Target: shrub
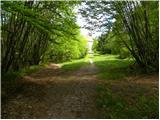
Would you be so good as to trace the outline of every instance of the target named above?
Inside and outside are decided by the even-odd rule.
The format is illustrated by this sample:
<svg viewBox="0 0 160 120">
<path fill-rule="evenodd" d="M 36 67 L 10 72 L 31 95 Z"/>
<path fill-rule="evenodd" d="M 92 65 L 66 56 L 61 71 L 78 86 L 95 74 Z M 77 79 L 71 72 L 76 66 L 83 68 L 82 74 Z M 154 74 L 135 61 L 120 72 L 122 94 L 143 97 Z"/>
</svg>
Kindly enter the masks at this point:
<svg viewBox="0 0 160 120">
<path fill-rule="evenodd" d="M 124 48 L 120 49 L 119 59 L 120 57 L 120 59 L 124 59 L 130 56 L 130 53 L 127 48 L 123 47 Z"/>
</svg>

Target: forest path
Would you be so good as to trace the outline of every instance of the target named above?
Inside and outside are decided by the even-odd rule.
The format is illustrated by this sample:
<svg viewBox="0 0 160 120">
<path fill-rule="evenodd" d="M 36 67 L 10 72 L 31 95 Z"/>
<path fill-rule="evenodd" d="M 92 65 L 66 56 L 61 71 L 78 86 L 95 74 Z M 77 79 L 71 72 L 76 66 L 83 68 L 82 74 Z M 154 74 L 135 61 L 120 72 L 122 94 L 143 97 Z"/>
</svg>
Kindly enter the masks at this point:
<svg viewBox="0 0 160 120">
<path fill-rule="evenodd" d="M 2 118 L 58 118 L 73 118 L 71 119 L 78 118 L 97 118 L 96 99 L 96 87 L 97 83 L 96 74 L 98 70 L 94 64 L 90 64 L 85 66 L 83 66 L 79 69 L 73 72 L 69 72 L 61 70 L 58 66 L 54 64 L 50 64 L 47 68 L 42 69 L 37 72 L 23 78 L 23 89 L 17 95 L 4 105 L 2 107 L 4 113 L 2 113 Z"/>
</svg>

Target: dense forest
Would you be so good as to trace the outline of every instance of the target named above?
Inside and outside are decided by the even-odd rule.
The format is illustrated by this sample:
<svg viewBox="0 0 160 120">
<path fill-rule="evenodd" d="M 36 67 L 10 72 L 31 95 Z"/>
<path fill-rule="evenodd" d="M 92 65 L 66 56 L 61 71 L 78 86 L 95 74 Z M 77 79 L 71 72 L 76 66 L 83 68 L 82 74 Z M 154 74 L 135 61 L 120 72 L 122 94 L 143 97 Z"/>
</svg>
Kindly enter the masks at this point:
<svg viewBox="0 0 160 120">
<path fill-rule="evenodd" d="M 45 1 L 27 0 L 25 1 L 1 1 L 1 73 L 2 77 L 1 82 L 2 90 L 1 94 L 2 100 L 2 118 L 64 118 L 116 118 L 151 118 L 158 118 L 159 112 L 158 106 L 159 102 L 158 94 L 159 92 L 158 79 L 159 65 L 159 1 L 106 1 L 102 0 L 96 1 L 67 0 L 61 1 Z M 93 39 L 92 51 L 90 53 L 89 42 L 88 36 Z M 78 24 L 77 17 L 81 16 L 83 25 Z M 88 30 L 87 36 L 82 34 L 82 29 Z M 98 31 L 102 34 L 93 37 Z"/>
<path fill-rule="evenodd" d="M 138 65 L 145 69 L 146 73 L 148 71 L 158 71 L 159 53 L 158 49 L 159 36 L 158 21 L 159 23 L 158 1 L 153 2 L 145 1 L 127 2 L 129 1 L 117 2 L 110 2 L 102 1 L 104 2 L 99 2 L 91 1 L 93 2 L 88 2 L 86 3 L 86 7 L 81 10 L 82 15 L 88 20 L 88 26 L 85 26 L 92 30 L 97 28 L 104 32 L 103 33 L 98 39 L 94 41 L 94 43 L 93 50 L 98 51 L 102 54 L 119 54 L 121 59 L 122 58 L 126 58 L 130 56 L 132 56 L 136 61 Z M 108 6 L 108 8 L 105 7 Z M 98 20 L 100 19 L 101 21 Z"/>
<path fill-rule="evenodd" d="M 11 70 L 15 71 L 31 65 L 37 65 L 40 63 L 51 61 L 58 62 L 74 59 L 81 58 L 85 56 L 87 51 L 86 46 L 87 41 L 80 33 L 79 27 L 76 23 L 76 19 L 75 17 L 76 13 L 74 13 L 72 9 L 73 9 L 77 2 L 67 1 L 58 1 L 54 2 L 48 1 L 44 2 L 30 1 L 18 2 L 2 2 L 2 49 L 2 73 L 4 73 Z"/>
<path fill-rule="evenodd" d="M 73 8 L 80 3 L 75 1 L 61 1 L 51 2 L 47 1 L 45 2 L 27 1 L 25 2 L 2 2 L 2 56 L 2 72 L 6 72 L 10 70 L 18 70 L 25 67 L 40 64 L 38 63 L 49 61 L 60 62 L 77 58 L 81 58 L 85 56 L 87 52 L 86 46 L 87 42 L 83 36 L 80 33 L 79 27 L 76 23 L 76 13 L 73 12 Z M 103 54 L 107 53 L 112 54 L 120 54 L 120 57 L 123 58 L 130 56 L 134 57 L 137 63 L 138 64 L 146 69 L 146 71 L 151 70 L 158 71 L 158 8 L 158 2 L 112 2 L 100 2 L 90 1 L 86 2 L 86 6 L 81 9 L 80 12 L 88 21 L 88 26 L 85 27 L 93 30 L 95 28 L 103 29 L 103 34 L 95 41 L 93 49 Z M 107 9 L 106 6 L 110 6 Z M 100 19 L 102 21 L 96 21 Z M 115 20 L 113 23 L 113 18 Z M 96 6 L 96 10 L 94 9 Z"/>
</svg>

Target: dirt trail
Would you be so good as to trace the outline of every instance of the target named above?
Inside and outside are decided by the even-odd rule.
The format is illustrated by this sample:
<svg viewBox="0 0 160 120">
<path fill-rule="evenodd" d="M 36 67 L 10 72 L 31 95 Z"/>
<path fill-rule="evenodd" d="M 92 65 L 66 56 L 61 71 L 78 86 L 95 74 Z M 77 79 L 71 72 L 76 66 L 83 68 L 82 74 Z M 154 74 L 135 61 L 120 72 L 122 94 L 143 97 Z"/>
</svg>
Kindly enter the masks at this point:
<svg viewBox="0 0 160 120">
<path fill-rule="evenodd" d="M 98 71 L 96 67 L 92 64 L 85 66 L 84 66 L 78 70 L 71 73 L 62 71 L 62 70 L 58 68 L 59 67 L 52 64 L 46 68 L 42 69 L 39 71 L 31 75 L 23 77 L 23 89 L 13 98 L 4 105 L 2 105 L 2 118 L 58 118 L 73 118 L 71 119 L 78 118 L 97 118 L 96 112 L 97 114 L 97 112 L 95 100 L 96 96 L 96 86 L 97 82 L 95 73 Z"/>
</svg>

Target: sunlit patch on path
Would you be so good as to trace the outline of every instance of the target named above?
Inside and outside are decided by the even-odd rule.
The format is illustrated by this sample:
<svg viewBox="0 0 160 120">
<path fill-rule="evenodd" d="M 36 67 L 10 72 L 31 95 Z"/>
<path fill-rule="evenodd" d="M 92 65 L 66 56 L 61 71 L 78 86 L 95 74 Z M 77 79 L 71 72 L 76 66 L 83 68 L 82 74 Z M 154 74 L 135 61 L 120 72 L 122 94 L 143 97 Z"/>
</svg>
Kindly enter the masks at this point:
<svg viewBox="0 0 160 120">
<path fill-rule="evenodd" d="M 93 64 L 93 60 L 91 59 L 89 59 L 90 64 Z"/>
</svg>

